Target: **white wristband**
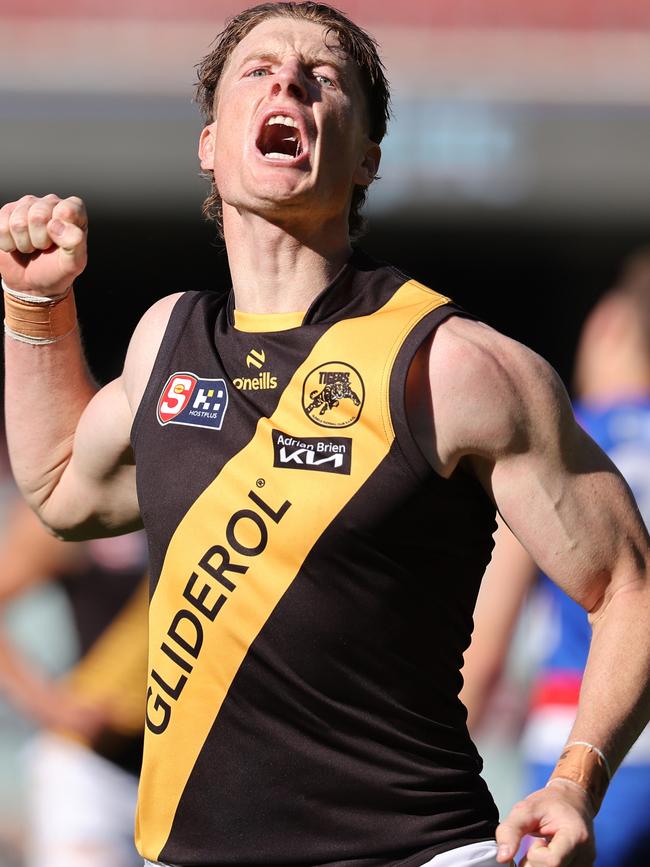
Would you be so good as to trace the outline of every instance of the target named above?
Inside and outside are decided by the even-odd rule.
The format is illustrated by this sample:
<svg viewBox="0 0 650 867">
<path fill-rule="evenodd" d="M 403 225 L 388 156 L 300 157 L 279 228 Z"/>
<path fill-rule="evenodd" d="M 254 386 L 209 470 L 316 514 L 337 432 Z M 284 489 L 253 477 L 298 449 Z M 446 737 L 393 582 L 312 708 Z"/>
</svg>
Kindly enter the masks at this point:
<svg viewBox="0 0 650 867">
<path fill-rule="evenodd" d="M 48 338 L 32 337 L 14 331 L 7 325 L 5 320 L 4 325 L 4 334 L 8 337 L 19 342 L 34 345 L 46 345 L 58 342 L 70 335 L 78 326 L 76 325 L 69 331 L 62 335 Z"/>
<path fill-rule="evenodd" d="M 62 300 L 68 295 L 72 288 L 70 285 L 62 295 L 55 297 L 41 296 L 20 292 L 9 287 L 2 278 L 0 281 L 3 291 L 11 297 L 24 302 L 34 304 L 47 304 Z"/>
</svg>

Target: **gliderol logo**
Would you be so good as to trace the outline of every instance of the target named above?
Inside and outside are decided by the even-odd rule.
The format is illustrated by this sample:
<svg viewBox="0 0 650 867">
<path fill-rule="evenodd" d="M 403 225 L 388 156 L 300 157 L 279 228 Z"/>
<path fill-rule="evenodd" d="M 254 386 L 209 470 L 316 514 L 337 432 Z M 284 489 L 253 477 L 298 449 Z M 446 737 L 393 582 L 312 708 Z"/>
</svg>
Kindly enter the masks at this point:
<svg viewBox="0 0 650 867">
<path fill-rule="evenodd" d="M 217 430 L 221 429 L 228 403 L 228 392 L 224 379 L 203 379 L 190 372 L 178 372 L 171 375 L 162 391 L 157 408 L 157 420 L 163 426 L 170 424 L 177 424 L 196 427 L 203 427 Z"/>
<path fill-rule="evenodd" d="M 365 396 L 364 384 L 360 374 L 352 366 L 342 362 L 328 362 L 312 370 L 305 379 L 303 386 L 302 402 L 305 413 L 315 423 L 324 427 L 347 427 L 355 423 L 360 416 Z"/>
<path fill-rule="evenodd" d="M 274 467 L 325 472 L 349 475 L 351 471 L 351 461 L 352 439 L 348 437 L 307 437 L 299 439 L 283 433 L 277 430 L 273 430 Z"/>
</svg>

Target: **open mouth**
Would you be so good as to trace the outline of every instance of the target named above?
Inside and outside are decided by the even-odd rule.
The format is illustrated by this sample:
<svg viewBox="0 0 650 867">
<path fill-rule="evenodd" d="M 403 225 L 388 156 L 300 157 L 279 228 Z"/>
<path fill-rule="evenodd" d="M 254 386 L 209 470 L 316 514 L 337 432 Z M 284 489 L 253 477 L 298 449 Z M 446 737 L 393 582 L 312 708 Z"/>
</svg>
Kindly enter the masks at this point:
<svg viewBox="0 0 650 867">
<path fill-rule="evenodd" d="M 294 119 L 290 117 L 278 114 L 268 118 L 257 141 L 257 146 L 261 153 L 268 159 L 294 160 L 299 157 L 303 150 L 300 132 Z"/>
</svg>

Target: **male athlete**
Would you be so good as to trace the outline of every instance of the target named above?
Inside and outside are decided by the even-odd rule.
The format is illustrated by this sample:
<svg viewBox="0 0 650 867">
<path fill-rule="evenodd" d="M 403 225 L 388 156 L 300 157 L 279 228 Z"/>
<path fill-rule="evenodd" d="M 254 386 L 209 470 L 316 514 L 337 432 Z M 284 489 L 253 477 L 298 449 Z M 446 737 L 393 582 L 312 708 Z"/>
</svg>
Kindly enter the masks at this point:
<svg viewBox="0 0 650 867">
<path fill-rule="evenodd" d="M 174 865 L 327 865 L 331 867 L 452 867 L 509 863 L 526 831 L 540 835 L 528 864 L 585 866 L 593 862 L 592 822 L 609 777 L 648 719 L 649 629 L 648 538 L 624 482 L 595 445 L 577 428 L 558 378 L 534 353 L 463 315 L 444 297 L 351 249 L 350 228 L 358 227 L 358 206 L 377 171 L 387 116 L 387 87 L 373 41 L 335 9 L 308 3 L 257 6 L 232 20 L 200 68 L 200 97 L 208 121 L 198 144 L 201 166 L 215 180 L 207 211 L 221 220 L 234 284 L 230 293 L 199 292 L 162 298 L 135 330 L 121 377 L 98 392 L 86 373 L 69 286 L 85 267 L 86 214 L 79 199 L 25 197 L 0 211 L 0 267 L 6 288 L 8 433 L 14 472 L 30 502 L 53 532 L 72 538 L 115 533 L 144 523 L 149 535 L 152 575 L 147 729 L 135 837 L 147 862 Z M 518 805 L 499 827 L 457 695 L 477 589 L 491 550 L 495 505 L 538 562 L 590 612 L 594 635 L 578 719 L 550 784 Z"/>
<path fill-rule="evenodd" d="M 535 679 L 522 745 L 529 786 L 537 788 L 547 781 L 576 716 L 581 681 L 589 650 L 590 630 L 585 611 L 551 582 L 542 577 L 528 554 L 505 526 L 497 532 L 495 550 L 482 584 L 474 616 L 475 627 L 463 670 L 464 686 L 461 696 L 468 709 L 469 730 L 481 719 L 490 690 L 501 669 L 525 595 L 536 584 L 536 596 L 547 615 L 541 618 L 546 625 L 544 653 Z M 650 526 L 650 250 L 631 256 L 615 286 L 597 303 L 585 322 L 578 345 L 574 381 L 577 398 L 576 411 L 580 423 L 601 446 L 624 475 L 633 492 L 646 526 Z M 594 824 L 598 843 L 596 867 L 642 867 L 648 862 L 650 831 L 646 804 L 650 803 L 650 725 L 640 735 L 614 778 Z"/>
</svg>

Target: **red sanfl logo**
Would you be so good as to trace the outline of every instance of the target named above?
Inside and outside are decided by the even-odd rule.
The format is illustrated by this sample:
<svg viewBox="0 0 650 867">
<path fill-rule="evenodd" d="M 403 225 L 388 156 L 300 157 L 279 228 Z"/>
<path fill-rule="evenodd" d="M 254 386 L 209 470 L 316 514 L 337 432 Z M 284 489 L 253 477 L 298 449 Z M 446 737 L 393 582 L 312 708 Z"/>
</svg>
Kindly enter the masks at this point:
<svg viewBox="0 0 650 867">
<path fill-rule="evenodd" d="M 157 412 L 159 420 L 163 425 L 171 421 L 179 415 L 187 405 L 198 382 L 198 378 L 189 373 L 174 373 L 169 379 L 163 390 L 158 403 Z"/>
</svg>

